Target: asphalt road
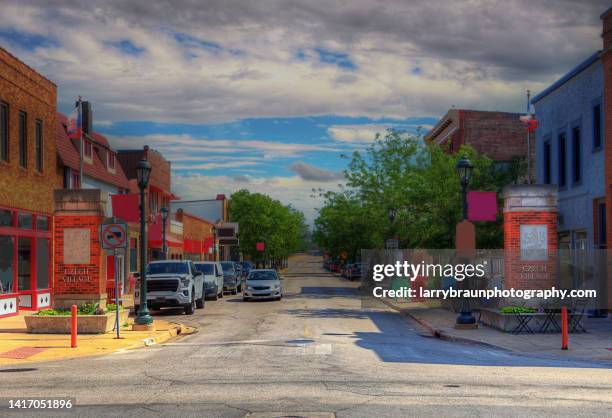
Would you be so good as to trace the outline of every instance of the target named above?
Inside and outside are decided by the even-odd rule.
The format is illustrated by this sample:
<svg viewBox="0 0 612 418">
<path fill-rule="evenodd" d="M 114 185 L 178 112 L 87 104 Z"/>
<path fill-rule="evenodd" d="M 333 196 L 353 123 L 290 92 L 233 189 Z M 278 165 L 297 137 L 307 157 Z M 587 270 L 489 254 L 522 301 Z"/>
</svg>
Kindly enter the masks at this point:
<svg viewBox="0 0 612 418">
<path fill-rule="evenodd" d="M 6 409 L 7 398 L 57 397 L 74 399 L 77 407 L 66 415 L 99 417 L 122 416 L 221 416 L 225 417 L 262 416 L 361 416 L 365 417 L 406 416 L 610 416 L 612 409 L 612 369 L 605 363 L 521 356 L 488 348 L 443 341 L 427 336 L 418 326 L 385 307 L 362 309 L 356 283 L 333 277 L 323 271 L 318 258 L 303 256 L 294 259 L 284 281 L 285 295 L 282 301 L 242 302 L 240 297 L 228 295 L 217 302 L 207 301 L 205 309 L 187 317 L 176 310 L 157 313 L 167 319 L 175 319 L 200 328 L 198 333 L 164 345 L 99 357 L 33 364 L 30 370 L 0 369 L 1 416 L 61 416 L 58 410 L 32 413 Z"/>
</svg>

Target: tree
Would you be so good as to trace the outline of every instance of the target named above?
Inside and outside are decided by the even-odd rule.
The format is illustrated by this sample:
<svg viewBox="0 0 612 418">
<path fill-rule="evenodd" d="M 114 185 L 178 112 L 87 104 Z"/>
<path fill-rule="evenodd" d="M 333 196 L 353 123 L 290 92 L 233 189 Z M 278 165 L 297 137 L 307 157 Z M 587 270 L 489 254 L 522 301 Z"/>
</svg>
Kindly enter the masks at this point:
<svg viewBox="0 0 612 418">
<path fill-rule="evenodd" d="M 230 221 L 239 223 L 240 251 L 254 261 L 270 260 L 279 262 L 295 252 L 305 250 L 304 233 L 307 228 L 303 214 L 290 206 L 286 206 L 266 195 L 258 193 L 251 193 L 244 189 L 232 194 L 230 202 Z M 257 251 L 256 242 L 265 242 L 265 252 Z"/>
<path fill-rule="evenodd" d="M 405 248 L 454 248 L 455 225 L 461 220 L 461 188 L 455 169 L 456 161 L 466 154 L 475 166 L 469 189 L 498 192 L 498 198 L 503 187 L 518 180 L 524 172 L 524 162 L 518 159 L 503 167 L 498 166 L 486 156 L 480 155 L 471 147 L 465 145 L 456 154 L 449 154 L 435 145 L 425 144 L 421 137 L 390 129 L 384 136 L 377 135 L 373 144 L 363 152 L 354 152 L 346 169 L 347 189 L 339 192 L 326 194 L 324 204 L 315 223 L 315 237 L 318 243 L 334 255 L 338 255 L 339 247 L 350 245 L 342 242 L 347 239 L 366 248 L 382 247 L 386 239 L 397 235 L 400 239 L 400 245 Z M 482 248 L 497 248 L 503 246 L 503 234 L 500 216 L 496 222 L 477 222 L 477 245 Z M 344 231 L 351 225 L 356 229 L 351 234 Z"/>
</svg>

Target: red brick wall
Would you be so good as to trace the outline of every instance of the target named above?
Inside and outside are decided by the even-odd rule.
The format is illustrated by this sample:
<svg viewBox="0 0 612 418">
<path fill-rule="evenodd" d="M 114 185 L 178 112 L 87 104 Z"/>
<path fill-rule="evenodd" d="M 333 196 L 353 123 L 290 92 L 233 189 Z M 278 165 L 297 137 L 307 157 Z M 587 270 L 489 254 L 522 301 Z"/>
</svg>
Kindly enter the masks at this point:
<svg viewBox="0 0 612 418">
<path fill-rule="evenodd" d="M 101 249 L 98 236 L 99 230 L 99 226 L 104 219 L 102 216 L 73 216 L 59 215 L 55 217 L 54 236 L 55 242 L 54 253 L 56 261 L 54 267 L 54 290 L 56 294 L 106 294 L 106 267 L 104 251 Z M 87 264 L 64 264 L 64 230 L 68 228 L 90 228 L 91 246 L 90 262 Z M 68 275 L 79 276 L 87 276 L 92 279 L 88 281 L 65 282 L 64 277 Z M 84 271 L 75 273 L 71 269 L 80 269 Z"/>
<path fill-rule="evenodd" d="M 504 247 L 505 251 L 504 276 L 504 288 L 527 289 L 547 289 L 555 285 L 557 268 L 556 253 L 557 247 L 557 212 L 545 211 L 529 211 L 525 212 L 504 212 Z M 548 248 L 551 253 L 547 261 L 521 260 L 520 241 L 520 225 L 547 225 Z"/>
<path fill-rule="evenodd" d="M 479 111 L 463 110 L 464 118 L 463 126 L 464 132 L 464 143 L 473 146 L 478 152 L 486 155 L 490 158 L 496 161 L 507 161 L 511 160 L 513 156 L 525 156 L 527 152 L 526 130 L 519 118 L 520 115 L 511 113 L 501 112 L 483 112 Z M 533 156 L 535 156 L 535 147 L 532 147 Z"/>
<path fill-rule="evenodd" d="M 51 213 L 53 209 L 53 201 L 52 194 L 57 182 L 56 171 L 55 123 L 56 107 L 56 86 L 5 50 L 0 47 L 0 100 L 9 104 L 9 163 L 0 161 L 0 205 L 46 213 Z M 27 112 L 27 168 L 20 167 L 19 154 L 19 111 Z M 37 118 L 43 122 L 43 172 L 36 171 L 35 150 L 35 128 Z"/>
</svg>

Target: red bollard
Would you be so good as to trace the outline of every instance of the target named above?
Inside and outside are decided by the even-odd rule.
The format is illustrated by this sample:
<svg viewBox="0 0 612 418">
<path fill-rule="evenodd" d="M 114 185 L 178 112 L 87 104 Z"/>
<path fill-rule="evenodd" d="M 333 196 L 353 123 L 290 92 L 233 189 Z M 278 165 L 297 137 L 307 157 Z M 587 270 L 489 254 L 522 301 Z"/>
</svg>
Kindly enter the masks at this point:
<svg viewBox="0 0 612 418">
<path fill-rule="evenodd" d="M 77 346 L 77 306 L 72 304 L 71 309 L 71 348 L 76 348 Z"/>
<path fill-rule="evenodd" d="M 561 308 L 561 317 L 562 337 L 562 350 L 568 350 L 568 315 L 567 306 L 566 308 L 565 306 Z"/>
</svg>

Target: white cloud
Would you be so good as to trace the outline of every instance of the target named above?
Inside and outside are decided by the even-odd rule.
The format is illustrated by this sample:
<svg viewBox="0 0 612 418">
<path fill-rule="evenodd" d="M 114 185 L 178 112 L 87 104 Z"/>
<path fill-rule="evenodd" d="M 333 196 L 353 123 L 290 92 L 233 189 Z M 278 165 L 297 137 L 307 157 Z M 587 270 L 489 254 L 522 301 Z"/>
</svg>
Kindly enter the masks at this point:
<svg viewBox="0 0 612 418">
<path fill-rule="evenodd" d="M 173 172 L 173 191 L 185 200 L 193 200 L 211 198 L 220 193 L 230 194 L 244 188 L 252 192 L 264 193 L 286 204 L 290 204 L 303 212 L 308 222 L 312 224 L 317 215 L 316 209 L 321 207 L 322 201 L 318 194 L 311 191 L 320 187 L 320 182 L 303 180 L 300 176 L 284 177 L 270 177 L 272 178 L 249 176 L 237 176 L 233 177 L 227 176 L 206 176 L 201 174 Z M 332 190 L 337 190 L 338 186 L 331 183 L 325 189 Z"/>
<path fill-rule="evenodd" d="M 519 0 L 502 2 L 474 1 L 463 5 L 433 0 L 414 1 L 390 0 L 375 5 L 370 1 L 294 3 L 291 8 L 272 0 L 262 0 L 245 6 L 244 2 L 210 0 L 205 7 L 196 2 L 72 1 L 52 5 L 34 1 L 3 1 L 0 27 L 53 38 L 56 42 L 30 50 L 11 43 L 8 48 L 58 84 L 60 103 L 68 105 L 80 94 L 94 103 L 97 121 L 142 120 L 199 123 L 258 117 L 299 116 L 331 114 L 399 118 L 440 115 L 453 105 L 457 107 L 522 111 L 525 87 L 536 92 L 601 46 L 599 14 L 607 7 L 607 1 L 578 2 L 545 0 L 536 3 Z M 353 72 L 319 61 L 315 48 L 344 53 L 357 68 Z M 179 43 L 174 36 L 177 31 L 221 47 L 217 48 L 198 47 L 198 42 Z M 109 45 L 126 40 L 145 51 L 135 57 Z M 299 50 L 306 51 L 302 60 L 297 57 Z"/>
</svg>

